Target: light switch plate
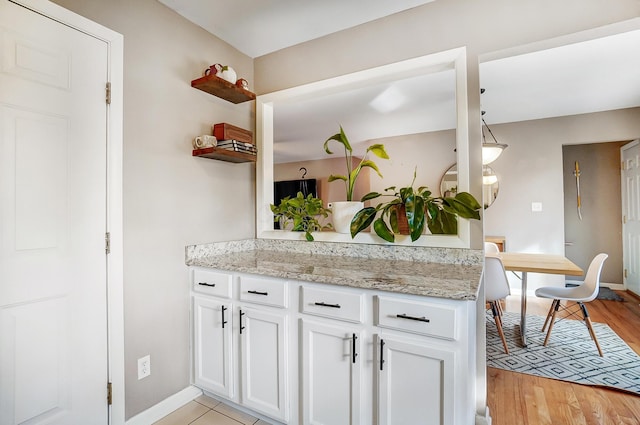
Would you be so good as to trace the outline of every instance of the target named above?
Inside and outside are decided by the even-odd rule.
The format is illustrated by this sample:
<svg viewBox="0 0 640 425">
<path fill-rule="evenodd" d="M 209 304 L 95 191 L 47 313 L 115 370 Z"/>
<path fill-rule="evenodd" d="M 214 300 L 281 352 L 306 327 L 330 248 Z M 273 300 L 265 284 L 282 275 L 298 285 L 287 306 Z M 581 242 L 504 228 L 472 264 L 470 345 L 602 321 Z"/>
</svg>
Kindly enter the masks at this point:
<svg viewBox="0 0 640 425">
<path fill-rule="evenodd" d="M 532 202 L 531 205 L 531 211 L 534 212 L 542 212 L 543 208 L 542 207 L 542 203 L 540 202 Z"/>
</svg>

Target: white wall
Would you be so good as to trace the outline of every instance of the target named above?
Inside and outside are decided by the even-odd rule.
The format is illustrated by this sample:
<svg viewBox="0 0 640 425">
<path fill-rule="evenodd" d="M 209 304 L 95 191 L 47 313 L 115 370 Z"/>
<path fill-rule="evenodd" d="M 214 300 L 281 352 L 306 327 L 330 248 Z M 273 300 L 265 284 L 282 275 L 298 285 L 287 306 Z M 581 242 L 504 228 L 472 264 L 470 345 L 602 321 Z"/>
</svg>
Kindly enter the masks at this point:
<svg viewBox="0 0 640 425">
<path fill-rule="evenodd" d="M 517 252 L 539 252 L 564 254 L 564 203 L 562 145 L 630 140 L 640 137 L 640 108 L 616 111 L 490 126 L 498 141 L 510 145 L 491 166 L 496 172 L 500 181 L 500 191 L 494 204 L 485 211 L 484 220 L 485 234 L 505 236 L 507 250 Z M 544 284 L 562 284 L 564 276 L 530 274 L 529 288 L 533 289 Z M 531 212 L 531 202 L 542 202 L 543 212 Z M 520 285 L 512 278 L 512 286 L 517 289 Z"/>
<path fill-rule="evenodd" d="M 235 105 L 190 87 L 190 81 L 200 76 L 204 69 L 214 63 L 229 64 L 253 86 L 253 67 L 252 60 L 154 0 L 55 0 L 58 4 L 123 34 L 124 38 L 124 271 L 126 417 L 129 418 L 188 386 L 190 382 L 189 339 L 189 289 L 184 256 L 184 245 L 254 237 L 255 166 L 250 164 L 235 164 L 191 157 L 191 138 L 201 134 L 210 134 L 212 123 L 226 122 L 248 129 L 254 129 L 253 102 Z M 137 381 L 137 358 L 151 354 L 152 376 Z"/>
</svg>

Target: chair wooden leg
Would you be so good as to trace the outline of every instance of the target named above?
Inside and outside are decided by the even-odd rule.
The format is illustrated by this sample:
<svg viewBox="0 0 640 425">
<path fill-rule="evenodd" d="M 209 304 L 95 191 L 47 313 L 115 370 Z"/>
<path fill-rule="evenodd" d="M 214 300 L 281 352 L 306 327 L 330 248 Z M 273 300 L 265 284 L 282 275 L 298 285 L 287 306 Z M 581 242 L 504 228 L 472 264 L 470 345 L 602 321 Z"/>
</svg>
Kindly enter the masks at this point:
<svg viewBox="0 0 640 425">
<path fill-rule="evenodd" d="M 594 331 L 591 320 L 586 307 L 583 303 L 578 303 L 580 306 L 582 310 L 585 323 L 589 331 L 591 337 L 595 343 L 596 346 L 600 357 L 603 357 L 603 353 L 600 346 Z"/>
<path fill-rule="evenodd" d="M 499 307 L 497 305 L 500 301 L 494 301 L 490 303 L 492 310 L 495 324 L 499 335 L 502 341 L 504 349 L 506 354 L 509 354 L 509 352 L 505 336 L 503 331 L 501 317 L 498 311 Z"/>
<path fill-rule="evenodd" d="M 552 330 L 558 310 L 559 310 L 560 304 L 559 300 L 554 300 L 558 302 L 555 302 L 553 311 L 552 316 L 549 323 L 548 331 L 543 344 L 545 346 L 547 346 L 548 341 L 551 334 Z"/>
<path fill-rule="evenodd" d="M 550 319 L 555 309 L 556 302 L 557 303 L 561 302 L 560 301 L 556 299 L 554 299 L 550 307 L 547 315 L 542 329 L 541 328 L 541 332 L 545 332 L 546 329 Z"/>
</svg>

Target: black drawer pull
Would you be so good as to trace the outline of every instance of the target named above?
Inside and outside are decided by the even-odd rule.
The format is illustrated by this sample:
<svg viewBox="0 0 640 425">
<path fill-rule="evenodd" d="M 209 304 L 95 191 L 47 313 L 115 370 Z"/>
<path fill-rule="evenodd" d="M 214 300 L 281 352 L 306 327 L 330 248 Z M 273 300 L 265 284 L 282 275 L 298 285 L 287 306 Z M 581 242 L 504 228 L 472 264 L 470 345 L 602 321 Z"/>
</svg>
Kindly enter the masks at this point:
<svg viewBox="0 0 640 425">
<path fill-rule="evenodd" d="M 250 294 L 254 294 L 259 295 L 268 296 L 268 292 L 263 292 L 259 291 L 249 290 L 248 293 Z"/>
<path fill-rule="evenodd" d="M 358 354 L 356 351 L 356 345 L 357 337 L 355 333 L 353 333 L 352 336 L 352 363 L 356 364 L 356 358 Z"/>
<path fill-rule="evenodd" d="M 342 307 L 338 304 L 330 304 L 323 302 L 315 302 L 314 304 L 318 306 L 328 307 L 335 308 L 340 308 Z"/>
<path fill-rule="evenodd" d="M 245 330 L 245 328 L 242 323 L 242 317 L 246 314 L 241 310 L 239 310 L 239 332 L 241 335 L 244 328 Z"/>
<path fill-rule="evenodd" d="M 225 311 L 228 309 L 224 306 L 225 305 L 221 306 L 222 324 L 222 328 L 224 329 L 227 322 L 225 319 Z"/>
<path fill-rule="evenodd" d="M 204 282 L 199 282 L 198 285 L 211 287 L 215 287 L 215 284 L 212 284 Z"/>
<path fill-rule="evenodd" d="M 383 366 L 385 361 L 384 360 L 383 355 L 384 357 L 384 346 L 385 344 L 383 339 L 381 339 L 380 342 L 380 371 L 383 371 L 384 366 Z"/>
<path fill-rule="evenodd" d="M 397 314 L 396 317 L 398 318 L 410 320 L 419 321 L 427 323 L 431 322 L 429 321 L 431 320 L 424 318 L 426 317 L 417 317 L 409 316 L 405 314 Z"/>
</svg>

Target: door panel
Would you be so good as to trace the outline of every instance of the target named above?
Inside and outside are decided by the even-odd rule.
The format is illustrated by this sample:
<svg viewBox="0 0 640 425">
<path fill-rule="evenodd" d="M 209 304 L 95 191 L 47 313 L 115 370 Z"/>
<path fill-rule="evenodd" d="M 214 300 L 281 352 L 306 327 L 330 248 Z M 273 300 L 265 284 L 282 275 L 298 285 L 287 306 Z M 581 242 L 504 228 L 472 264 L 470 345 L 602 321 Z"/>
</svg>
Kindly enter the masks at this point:
<svg viewBox="0 0 640 425">
<path fill-rule="evenodd" d="M 623 242 L 624 284 L 627 289 L 639 295 L 640 295 L 640 181 L 640 142 L 634 141 L 621 148 L 621 153 L 623 165 L 622 178 Z"/>
<path fill-rule="evenodd" d="M 107 290 L 105 244 L 106 214 L 106 176 L 107 106 L 105 102 L 108 56 L 106 43 L 8 1 L 0 1 L 0 332 L 0 424 L 106 424 L 108 420 L 107 391 Z"/>
</svg>

